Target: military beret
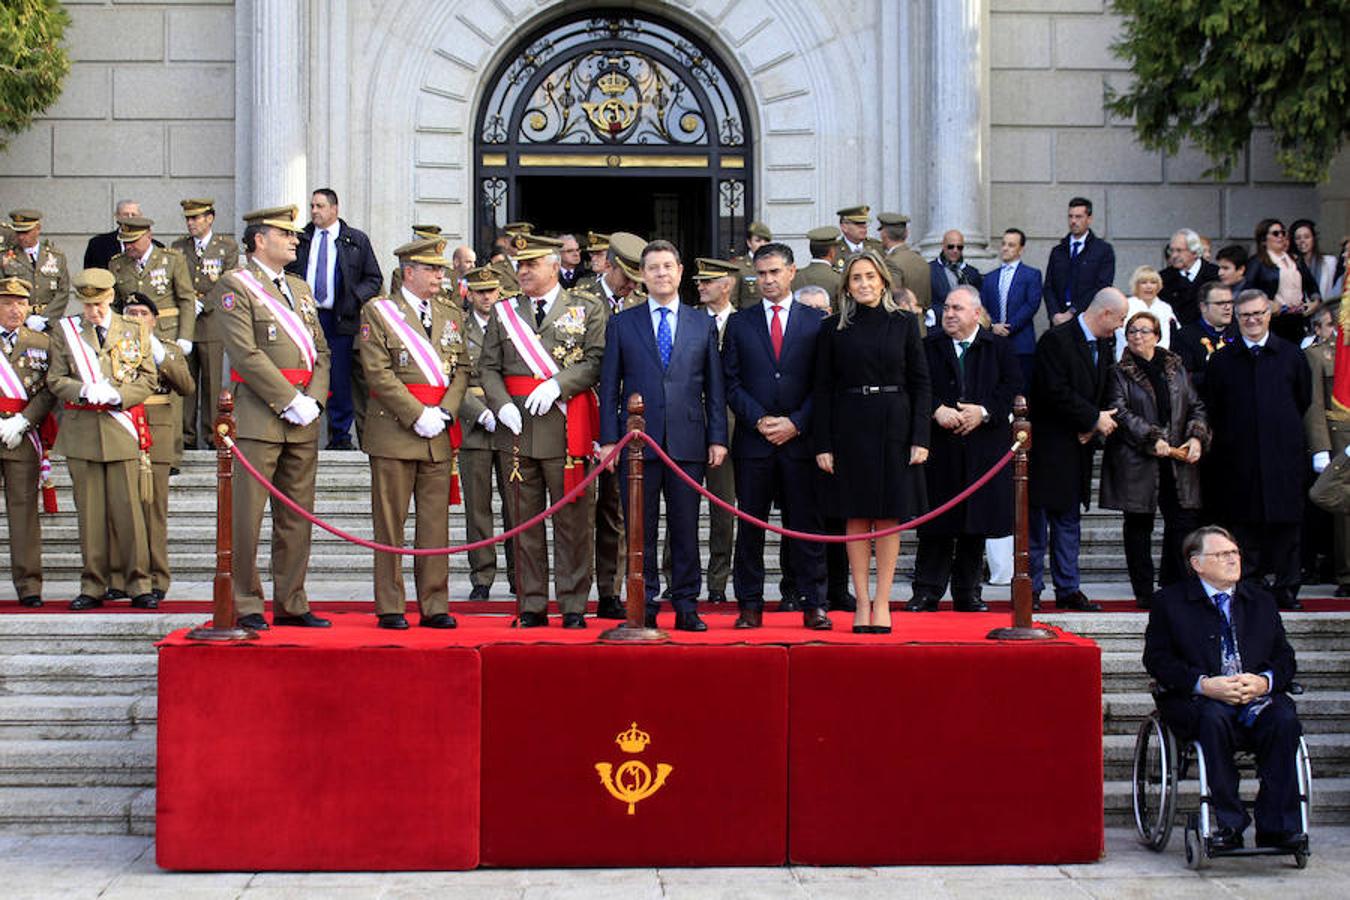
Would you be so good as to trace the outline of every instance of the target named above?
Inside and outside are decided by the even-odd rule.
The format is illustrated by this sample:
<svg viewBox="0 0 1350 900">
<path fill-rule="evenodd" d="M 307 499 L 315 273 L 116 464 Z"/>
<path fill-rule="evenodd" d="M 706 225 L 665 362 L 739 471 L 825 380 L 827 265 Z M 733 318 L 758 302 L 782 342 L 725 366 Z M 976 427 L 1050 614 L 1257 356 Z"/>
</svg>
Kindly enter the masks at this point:
<svg viewBox="0 0 1350 900">
<path fill-rule="evenodd" d="M 411 229 L 416 237 L 426 239 L 432 239 L 436 238 L 440 235 L 442 230 L 439 225 L 429 224 L 414 224 Z"/>
<path fill-rule="evenodd" d="M 609 250 L 611 237 L 610 235 L 590 231 L 587 235 L 587 243 L 585 249 L 588 252 L 597 252 Z"/>
<path fill-rule="evenodd" d="M 510 234 L 507 251 L 512 259 L 519 261 L 534 259 L 560 253 L 563 244 L 561 240 L 527 232 L 515 232 Z"/>
<path fill-rule="evenodd" d="M 18 297 L 26 299 L 31 296 L 32 285 L 24 279 L 17 277 L 10 277 L 0 280 L 0 296 Z"/>
<path fill-rule="evenodd" d="M 533 223 L 523 222 L 514 222 L 506 223 L 503 229 L 505 233 L 509 235 L 520 234 L 532 234 L 534 227 Z"/>
<path fill-rule="evenodd" d="M 758 221 L 752 221 L 747 228 L 748 235 L 759 237 L 769 241 L 773 241 L 773 234 L 771 230 L 765 223 Z"/>
<path fill-rule="evenodd" d="M 490 266 L 483 266 L 472 269 L 464 276 L 467 287 L 473 291 L 486 292 L 500 287 L 500 281 L 496 272 Z"/>
<path fill-rule="evenodd" d="M 215 214 L 214 202 L 213 198 L 188 198 L 180 201 L 184 217 L 189 218 L 209 213 Z"/>
<path fill-rule="evenodd" d="M 616 261 L 627 276 L 635 281 L 640 280 L 640 263 L 643 250 L 647 242 L 635 234 L 624 232 L 614 232 L 610 237 L 610 249 Z"/>
<path fill-rule="evenodd" d="M 696 258 L 696 272 L 693 277 L 697 281 L 706 281 L 739 275 L 739 267 L 734 263 L 718 259 L 704 258 Z"/>
<path fill-rule="evenodd" d="M 19 233 L 30 231 L 41 223 L 42 215 L 40 211 L 32 209 L 17 209 L 9 212 L 9 225 L 12 230 Z"/>
<path fill-rule="evenodd" d="M 809 230 L 806 234 L 807 239 L 811 242 L 821 243 L 837 241 L 841 236 L 840 230 L 835 226 L 822 226 Z"/>
<path fill-rule="evenodd" d="M 899 213 L 890 213 L 884 212 L 877 215 L 877 219 L 880 224 L 884 226 L 889 226 L 906 225 L 910 222 L 910 218 L 907 214 Z"/>
<path fill-rule="evenodd" d="M 113 299 L 116 280 L 114 275 L 106 269 L 100 268 L 90 268 L 79 271 L 72 279 L 72 286 L 78 294 L 82 302 L 109 302 Z"/>
<path fill-rule="evenodd" d="M 250 225 L 265 225 L 293 232 L 302 231 L 294 225 L 294 221 L 299 212 L 295 204 L 257 209 L 245 214 L 242 219 Z"/>
<path fill-rule="evenodd" d="M 145 294 L 141 292 L 135 292 L 125 298 L 116 305 L 116 310 L 119 314 L 123 314 L 128 306 L 134 305 L 147 307 L 153 315 L 159 316 L 159 309 L 153 300 Z"/>
<path fill-rule="evenodd" d="M 419 263 L 427 265 L 445 267 L 450 264 L 443 254 L 446 244 L 445 240 L 438 238 L 420 238 L 394 249 L 394 255 L 403 263 Z"/>
<path fill-rule="evenodd" d="M 144 216 L 132 216 L 120 220 L 117 236 L 118 240 L 124 243 L 129 243 L 137 240 L 150 231 L 154 221 Z"/>
<path fill-rule="evenodd" d="M 841 220 L 861 224 L 867 224 L 870 218 L 870 207 L 866 205 L 859 205 L 838 210 L 837 214 Z"/>
</svg>

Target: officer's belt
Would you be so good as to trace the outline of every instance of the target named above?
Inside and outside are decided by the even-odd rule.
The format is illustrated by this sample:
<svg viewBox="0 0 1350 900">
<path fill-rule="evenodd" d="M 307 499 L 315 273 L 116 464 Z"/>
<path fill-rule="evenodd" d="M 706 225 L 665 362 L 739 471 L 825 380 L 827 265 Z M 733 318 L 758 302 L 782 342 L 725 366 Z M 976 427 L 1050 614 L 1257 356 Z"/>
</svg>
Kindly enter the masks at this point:
<svg viewBox="0 0 1350 900">
<path fill-rule="evenodd" d="M 103 412 L 116 411 L 122 410 L 122 406 L 90 404 L 66 402 L 63 409 L 78 411 Z"/>
<path fill-rule="evenodd" d="M 149 406 L 169 405 L 171 401 L 171 396 L 167 394 L 154 394 L 143 401 L 143 405 Z"/>
<path fill-rule="evenodd" d="M 180 310 L 176 307 L 167 307 L 158 311 L 158 318 L 177 318 L 180 314 Z"/>
<path fill-rule="evenodd" d="M 16 398 L 4 397 L 0 397 L 0 413 L 12 413 L 16 414 L 21 413 L 25 410 L 29 401 Z"/>
<path fill-rule="evenodd" d="M 307 369 L 295 369 L 279 368 L 278 371 L 287 382 L 296 387 L 308 387 L 312 380 L 313 372 Z M 247 384 L 246 380 L 237 370 L 231 369 L 230 376 L 232 381 Z"/>
</svg>

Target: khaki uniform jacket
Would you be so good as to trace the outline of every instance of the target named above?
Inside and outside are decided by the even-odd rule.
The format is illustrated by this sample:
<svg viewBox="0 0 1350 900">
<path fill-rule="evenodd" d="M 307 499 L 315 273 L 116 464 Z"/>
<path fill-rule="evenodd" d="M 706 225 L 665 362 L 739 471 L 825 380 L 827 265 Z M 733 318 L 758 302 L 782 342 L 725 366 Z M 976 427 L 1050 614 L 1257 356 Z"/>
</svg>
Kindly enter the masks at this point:
<svg viewBox="0 0 1350 900">
<path fill-rule="evenodd" d="M 177 251 L 153 245 L 144 268 L 138 271 L 136 261 L 121 252 L 109 261 L 108 268 L 116 278 L 115 288 L 117 299 L 124 302 L 134 292 L 143 293 L 154 302 L 158 310 L 155 333 L 161 340 L 182 338 L 191 341 L 195 336 L 195 304 L 197 296 L 185 257 Z"/>
<path fill-rule="evenodd" d="M 507 298 L 519 294 L 520 288 L 518 277 L 514 268 L 509 261 L 502 260 L 488 264 L 489 268 L 497 275 L 500 287 L 500 297 Z"/>
<path fill-rule="evenodd" d="M 757 273 L 753 266 L 752 256 L 744 255 L 733 258 L 731 262 L 738 264 L 739 270 L 731 299 L 734 307 L 739 310 L 760 302 L 761 296 L 757 278 Z"/>
<path fill-rule="evenodd" d="M 237 271 L 224 276 L 214 297 L 218 333 L 228 355 L 232 371 L 242 376 L 244 382 L 234 381 L 236 430 L 240 438 L 280 443 L 304 443 L 318 440 L 322 416 L 304 428 L 282 420 L 281 414 L 292 402 L 299 389 L 286 380 L 280 370 L 305 368 L 300 348 L 293 343 L 265 305 L 255 301 L 251 291 L 244 286 Z M 302 391 L 323 405 L 329 394 L 330 353 L 320 325 L 312 293 L 304 280 L 287 273 L 286 283 L 317 349 L 311 383 Z M 277 303 L 288 305 L 288 301 L 259 267 L 252 261 L 243 269 L 250 272 Z"/>
<path fill-rule="evenodd" d="M 573 295 L 584 294 L 593 299 L 599 304 L 605 315 L 606 324 L 615 311 L 612 305 L 611 296 L 608 289 L 597 279 L 593 282 L 589 282 L 584 286 L 575 286 L 569 290 Z M 647 295 L 642 285 L 638 284 L 630 294 L 621 300 L 618 311 L 622 311 L 647 302 Z"/>
<path fill-rule="evenodd" d="M 883 255 L 897 287 L 907 288 L 914 293 L 921 308 L 926 311 L 931 308 L 931 269 L 921 255 L 909 248 L 906 243 L 900 243 Z"/>
<path fill-rule="evenodd" d="M 1304 417 L 1304 423 L 1309 453 L 1325 452 L 1334 453 L 1346 442 L 1344 437 L 1338 442 L 1333 440 L 1333 434 L 1350 435 L 1350 415 L 1336 408 L 1332 398 L 1334 377 L 1336 345 L 1332 343 L 1320 343 L 1309 346 L 1304 352 L 1311 371 L 1311 401 Z"/>
<path fill-rule="evenodd" d="M 361 445 L 369 455 L 397 459 L 439 462 L 450 460 L 452 454 L 448 433 L 444 431 L 433 439 L 421 438 L 412 428 L 427 406 L 413 396 L 405 386 L 429 383 L 400 336 L 390 328 L 384 316 L 376 307 L 378 297 L 362 305 L 358 350 L 370 393 Z M 462 311 L 439 294 L 430 302 L 431 322 L 430 341 L 451 383 L 438 407 L 454 418 L 459 409 L 467 388 L 470 368 Z M 401 293 L 392 299 L 412 327 L 425 335 L 419 314 Z"/>
<path fill-rule="evenodd" d="M 841 237 L 835 243 L 837 250 L 835 267 L 841 272 L 848 258 L 856 254 Z M 863 251 L 871 250 L 885 256 L 883 244 L 876 238 L 866 237 L 863 242 Z"/>
<path fill-rule="evenodd" d="M 488 450 L 493 448 L 493 435 L 477 422 L 484 410 L 488 408 L 481 378 L 481 358 L 487 330 L 477 322 L 475 311 L 471 308 L 465 316 L 465 345 L 469 363 L 468 386 L 456 416 L 461 423 L 463 437 L 462 448 L 473 450 Z M 488 320 L 490 326 L 494 313 L 490 311 Z"/>
<path fill-rule="evenodd" d="M 562 289 L 541 325 L 535 329 L 545 350 L 561 369 L 556 377 L 561 390 L 560 402 L 565 404 L 570 398 L 598 384 L 604 348 L 604 331 L 607 317 L 601 303 L 592 297 Z M 566 455 L 565 417 L 556 407 L 540 417 L 532 415 L 524 408 L 524 395 L 512 396 L 507 393 L 503 376 L 533 376 L 531 370 L 507 336 L 494 309 L 486 335 L 480 365 L 482 383 L 489 405 L 496 413 L 509 402 L 514 402 L 521 412 L 523 426 L 519 441 L 522 456 L 538 459 L 560 458 Z M 504 302 L 515 302 L 517 313 L 528 328 L 534 325 L 534 305 L 523 295 Z M 495 449 L 510 451 L 515 439 L 509 428 L 500 425 L 494 434 Z"/>
<path fill-rule="evenodd" d="M 56 402 L 56 398 L 50 391 L 47 384 L 50 361 L 51 340 L 48 334 L 34 331 L 20 325 L 14 349 L 6 357 L 21 381 L 29 397 L 28 403 L 21 414 L 29 421 L 31 429 L 39 427 Z M 22 442 L 11 451 L 0 444 L 0 459 L 28 459 L 32 451 L 31 444 L 26 435 Z M 7 418 L 12 414 L 0 413 L 0 419 Z M 0 353 L 4 344 L 0 341 Z"/>
<path fill-rule="evenodd" d="M 799 269 L 792 283 L 791 287 L 794 292 L 803 287 L 810 285 L 818 286 L 825 289 L 828 293 L 832 309 L 836 306 L 837 291 L 842 283 L 842 275 L 834 268 L 827 263 L 820 261 L 812 261 L 806 266 Z"/>
<path fill-rule="evenodd" d="M 239 249 L 233 238 L 214 233 L 200 254 L 194 239 L 189 235 L 174 242 L 171 248 L 182 254 L 186 262 L 193 287 L 199 299 L 203 299 L 216 285 L 224 274 L 237 268 L 239 264 Z M 211 306 L 205 305 L 195 324 L 194 339 L 198 341 L 219 340 L 211 331 Z"/>
<path fill-rule="evenodd" d="M 81 320 L 80 332 L 89 349 L 97 355 L 99 368 L 105 379 L 121 394 L 123 410 L 143 403 L 156 389 L 158 381 L 148 342 L 143 340 L 140 325 L 111 313 L 104 346 L 99 348 L 94 324 Z M 55 450 L 70 458 L 99 462 L 107 462 L 139 459 L 139 442 L 107 412 L 75 409 L 64 409 Z M 83 386 L 71 347 L 66 343 L 64 329 L 57 327 L 51 331 L 51 363 L 48 376 L 49 389 L 64 403 L 85 404 L 80 395 Z"/>
<path fill-rule="evenodd" d="M 182 455 L 176 452 L 175 429 L 181 428 L 181 416 L 171 401 L 173 395 L 186 396 L 196 389 L 196 384 L 189 370 L 187 361 L 176 344 L 164 341 L 165 359 L 157 365 L 157 386 L 155 392 L 144 401 L 152 438 L 150 454 L 152 463 L 163 463 L 176 464 Z"/>
<path fill-rule="evenodd" d="M 16 237 L 5 240 L 0 239 L 0 272 L 6 277 L 19 277 L 33 285 L 29 303 L 33 314 L 43 316 L 53 322 L 65 315 L 70 291 L 70 279 L 66 257 L 45 238 L 39 240 L 36 266 L 25 249 L 18 245 Z"/>
</svg>

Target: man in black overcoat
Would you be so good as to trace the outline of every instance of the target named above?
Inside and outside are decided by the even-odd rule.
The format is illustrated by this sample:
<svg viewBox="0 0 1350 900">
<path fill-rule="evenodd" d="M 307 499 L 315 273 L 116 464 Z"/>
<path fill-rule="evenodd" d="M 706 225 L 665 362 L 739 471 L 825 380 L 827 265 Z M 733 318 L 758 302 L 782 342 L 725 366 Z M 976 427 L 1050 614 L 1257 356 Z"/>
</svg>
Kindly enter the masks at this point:
<svg viewBox="0 0 1350 900">
<path fill-rule="evenodd" d="M 1302 418 L 1311 401 L 1311 372 L 1300 348 L 1270 333 L 1271 301 L 1261 290 L 1251 289 L 1241 291 L 1235 307 L 1241 339 L 1210 358 L 1206 371 L 1205 400 L 1214 439 L 1205 472 L 1205 508 L 1235 534 L 1244 556 L 1243 578 L 1255 581 L 1268 579 L 1281 609 L 1301 609 L 1297 596 L 1299 585 L 1299 527 L 1303 514 L 1305 481 L 1308 462 Z"/>
<path fill-rule="evenodd" d="M 1037 343 L 1030 403 L 1030 417 L 1033 429 L 1029 479 L 1029 567 L 1036 609 L 1044 586 L 1044 563 L 1048 545 L 1058 610 L 1099 611 L 1101 607 L 1084 596 L 1080 589 L 1078 558 L 1081 530 L 1081 511 L 1089 502 L 1093 457 L 1099 443 L 1117 427 L 1114 409 L 1106 409 L 1104 396 L 1108 372 L 1114 360 L 1114 333 L 1123 326 L 1127 303 L 1125 296 L 1114 287 L 1099 290 L 1085 311 L 1046 332 Z"/>
<path fill-rule="evenodd" d="M 932 429 L 929 462 L 924 466 L 929 502 L 938 505 L 953 497 L 991 468 L 1011 447 L 1010 415 L 1014 396 L 1022 390 L 1021 368 L 1008 340 L 978 325 L 982 307 L 977 289 L 964 285 L 949 290 L 942 308 L 941 331 L 932 331 L 923 342 L 932 384 L 932 414 L 936 427 Z M 913 595 L 908 611 L 936 611 L 950 578 L 954 608 L 958 611 L 987 611 L 979 594 L 985 538 L 1008 535 L 1013 527 L 1012 469 L 1008 466 L 964 503 L 945 515 L 920 527 Z"/>
</svg>

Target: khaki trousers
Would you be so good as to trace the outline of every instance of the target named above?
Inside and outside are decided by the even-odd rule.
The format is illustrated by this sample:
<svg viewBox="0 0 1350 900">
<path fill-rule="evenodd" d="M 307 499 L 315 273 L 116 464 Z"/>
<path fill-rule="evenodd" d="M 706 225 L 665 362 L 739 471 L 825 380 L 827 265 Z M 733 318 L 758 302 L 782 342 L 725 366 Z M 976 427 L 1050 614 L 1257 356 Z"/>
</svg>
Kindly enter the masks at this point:
<svg viewBox="0 0 1350 900">
<path fill-rule="evenodd" d="M 72 479 L 83 561 L 80 592 L 96 598 L 101 597 L 111 585 L 111 570 L 114 559 L 118 559 L 125 591 L 133 597 L 148 593 L 151 587 L 144 519 L 139 487 L 139 462 L 135 460 L 101 462 L 70 458 L 67 463 Z M 112 556 L 114 537 L 118 548 L 117 557 Z"/>
<path fill-rule="evenodd" d="M 236 467 L 233 479 L 233 578 L 237 616 L 264 613 L 264 600 L 257 560 L 263 512 L 270 499 L 267 490 L 240 467 Z M 274 614 L 301 615 L 310 609 L 304 585 L 311 551 L 311 525 L 302 517 L 276 500 L 271 507 L 272 529 L 271 561 Z M 317 440 L 301 443 L 278 443 L 239 438 L 236 445 L 241 453 L 285 494 L 311 513 L 314 507 Z"/>
<path fill-rule="evenodd" d="M 142 518 L 145 529 L 151 587 L 159 589 L 167 594 L 171 581 L 167 542 L 167 518 L 170 470 L 171 463 L 152 463 L 153 487 L 153 496 L 141 498 Z M 114 534 L 111 539 L 111 551 L 113 559 L 118 561 L 117 569 L 125 569 L 120 543 Z M 110 578 L 110 587 L 126 590 L 121 571 L 114 571 Z"/>
<path fill-rule="evenodd" d="M 595 575 L 598 594 L 602 597 L 622 595 L 626 569 L 626 554 L 625 531 L 620 492 L 627 489 L 626 484 L 621 483 L 618 472 L 603 471 L 596 481 L 597 491 L 595 522 Z"/>
<path fill-rule="evenodd" d="M 557 601 L 563 613 L 584 613 L 592 582 L 593 515 L 594 491 L 590 488 L 582 497 L 558 511 L 552 518 L 554 578 Z M 529 612 L 546 612 L 549 595 L 549 560 L 544 522 L 519 535 L 516 555 L 517 583 L 522 609 Z M 527 521 L 564 495 L 564 458 L 537 459 L 520 457 L 520 521 Z M 505 469 L 510 472 L 511 453 L 498 451 Z"/>
<path fill-rule="evenodd" d="M 416 503 L 415 547 L 446 547 L 449 542 L 448 509 L 451 463 L 370 456 L 373 535 L 376 542 L 397 546 L 404 545 L 404 528 L 411 499 Z M 448 612 L 449 556 L 414 556 L 414 577 L 420 613 L 426 617 Z M 406 607 L 401 555 L 376 551 L 374 562 L 374 592 L 377 615 L 403 614 Z"/>
<path fill-rule="evenodd" d="M 23 459 L 0 459 L 0 475 L 3 479 L 11 566 L 11 575 L 18 597 L 40 596 L 42 589 L 42 543 L 39 520 L 39 485 L 40 457 L 27 439 L 21 444 Z"/>
<path fill-rule="evenodd" d="M 459 453 L 459 474 L 466 521 L 466 541 L 472 543 L 494 534 L 492 511 L 492 484 L 495 472 L 498 495 L 502 506 L 503 531 L 513 528 L 511 491 L 507 479 L 508 472 L 502 468 L 502 458 L 490 449 L 461 449 Z M 515 578 L 513 541 L 507 540 L 501 544 L 472 551 L 468 555 L 471 572 L 471 583 L 475 586 L 490 586 L 494 583 L 497 571 L 497 550 L 500 545 L 505 549 L 508 584 L 515 584 Z"/>
<path fill-rule="evenodd" d="M 224 346 L 221 341 L 196 341 L 193 353 L 186 359 L 198 389 L 183 397 L 183 433 L 185 446 L 189 448 L 214 448 L 213 422 L 216 416 L 219 397 L 222 387 L 224 356 Z"/>
</svg>

